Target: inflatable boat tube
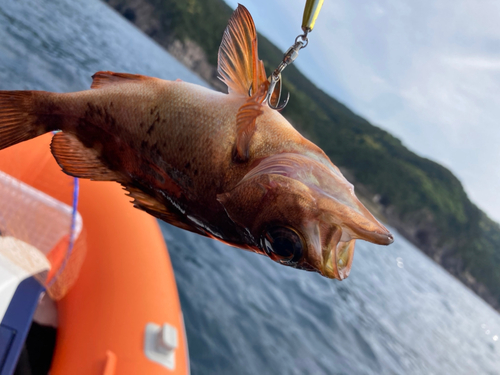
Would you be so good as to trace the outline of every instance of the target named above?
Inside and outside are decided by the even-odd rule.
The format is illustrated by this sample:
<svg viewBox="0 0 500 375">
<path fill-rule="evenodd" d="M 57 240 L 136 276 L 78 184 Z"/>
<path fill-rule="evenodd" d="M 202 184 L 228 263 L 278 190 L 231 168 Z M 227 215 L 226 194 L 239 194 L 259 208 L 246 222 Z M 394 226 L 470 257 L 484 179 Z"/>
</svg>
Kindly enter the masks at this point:
<svg viewBox="0 0 500 375">
<path fill-rule="evenodd" d="M 122 189 L 117 183 L 80 180 L 78 210 L 82 217 L 86 251 L 77 276 L 68 292 L 57 302 L 58 318 L 57 340 L 50 375 L 80 374 L 85 375 L 189 374 L 188 351 L 181 308 L 172 267 L 160 228 L 154 218 L 134 208 Z M 0 152 L 0 170 L 70 205 L 67 192 L 63 194 L 59 180 L 68 181 L 51 155 L 49 148 L 51 136 L 46 135 Z"/>
</svg>

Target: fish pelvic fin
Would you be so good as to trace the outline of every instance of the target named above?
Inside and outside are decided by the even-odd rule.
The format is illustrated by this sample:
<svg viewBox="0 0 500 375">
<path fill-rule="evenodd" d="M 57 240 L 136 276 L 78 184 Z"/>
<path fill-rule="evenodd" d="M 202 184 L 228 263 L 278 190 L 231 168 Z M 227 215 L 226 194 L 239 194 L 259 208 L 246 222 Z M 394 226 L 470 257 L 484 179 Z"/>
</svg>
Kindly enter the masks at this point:
<svg viewBox="0 0 500 375">
<path fill-rule="evenodd" d="M 263 62 L 258 58 L 257 35 L 253 20 L 248 10 L 243 5 L 238 5 L 237 9 L 233 13 L 224 32 L 218 55 L 218 69 L 219 77 L 228 87 L 230 93 L 233 92 L 244 96 L 248 96 L 249 92 L 256 93 L 261 85 L 268 85 L 268 83 Z"/>
<path fill-rule="evenodd" d="M 99 71 L 92 76 L 93 82 L 92 80 L 91 89 L 97 89 L 116 84 L 133 81 L 137 81 L 138 82 L 146 80 L 154 80 L 155 78 L 150 77 L 136 74 L 122 73 L 117 73 L 109 71 Z"/>
<path fill-rule="evenodd" d="M 126 191 L 128 196 L 133 199 L 132 203 L 134 207 L 147 213 L 155 217 L 182 229 L 190 231 L 198 234 L 207 236 L 207 233 L 185 222 L 185 216 L 180 212 L 176 212 L 175 206 L 168 207 L 162 203 L 152 195 L 147 192 L 142 188 L 137 186 L 127 185 L 121 184 Z"/>
<path fill-rule="evenodd" d="M 86 147 L 78 140 L 76 136 L 70 133 L 61 132 L 54 135 L 50 147 L 53 155 L 59 165 L 66 174 L 75 177 L 89 179 L 97 181 L 115 181 L 122 182 L 123 178 L 121 173 L 112 171 L 107 167 L 103 163 L 99 158 L 96 150 Z"/>
<path fill-rule="evenodd" d="M 138 188 L 130 186 L 124 186 L 124 188 L 128 193 L 127 195 L 134 199 L 132 202 L 135 207 L 143 211 L 147 212 L 156 217 L 160 218 L 164 218 L 172 219 L 176 219 L 175 215 L 174 215 L 167 211 L 164 205 L 160 203 L 153 197 L 142 190 Z"/>
<path fill-rule="evenodd" d="M 42 120 L 58 120 L 49 115 L 40 116 L 37 112 L 41 96 L 48 96 L 51 94 L 41 91 L 0 91 L 0 150 L 24 141 L 34 138 L 51 130 L 46 125 L 47 122 Z M 48 121 L 54 123 L 58 121 Z"/>
</svg>

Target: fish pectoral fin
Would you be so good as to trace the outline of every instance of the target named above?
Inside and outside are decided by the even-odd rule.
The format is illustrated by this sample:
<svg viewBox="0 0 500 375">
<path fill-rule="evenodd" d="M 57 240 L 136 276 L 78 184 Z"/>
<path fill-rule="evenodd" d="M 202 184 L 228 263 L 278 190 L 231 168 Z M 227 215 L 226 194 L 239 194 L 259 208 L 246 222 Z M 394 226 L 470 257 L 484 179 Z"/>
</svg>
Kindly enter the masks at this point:
<svg viewBox="0 0 500 375">
<path fill-rule="evenodd" d="M 54 135 L 51 144 L 51 151 L 57 162 L 65 173 L 74 177 L 90 179 L 98 181 L 119 181 L 123 178 L 120 173 L 112 171 L 104 165 L 99 158 L 96 150 L 86 147 L 78 140 L 76 136 L 70 133 L 61 132 Z"/>
<path fill-rule="evenodd" d="M 111 85 L 127 82 L 134 81 L 154 80 L 156 78 L 136 74 L 122 73 L 117 73 L 109 71 L 99 71 L 92 76 L 93 81 L 91 85 L 91 89 L 97 89 Z"/>
<path fill-rule="evenodd" d="M 236 118 L 236 139 L 234 152 L 234 156 L 237 161 L 243 162 L 249 160 L 250 140 L 256 129 L 256 121 L 257 117 L 264 113 L 262 107 L 263 107 L 262 100 L 263 102 L 265 88 L 262 85 L 259 90 L 246 101 L 238 110 Z"/>
<path fill-rule="evenodd" d="M 258 58 L 257 43 L 257 34 L 253 20 L 247 9 L 239 4 L 229 21 L 224 33 L 218 54 L 218 69 L 219 77 L 228 87 L 230 92 L 234 92 L 245 96 L 249 96 L 249 91 L 255 93 L 262 84 L 268 85 L 268 83 L 263 62 Z"/>
</svg>

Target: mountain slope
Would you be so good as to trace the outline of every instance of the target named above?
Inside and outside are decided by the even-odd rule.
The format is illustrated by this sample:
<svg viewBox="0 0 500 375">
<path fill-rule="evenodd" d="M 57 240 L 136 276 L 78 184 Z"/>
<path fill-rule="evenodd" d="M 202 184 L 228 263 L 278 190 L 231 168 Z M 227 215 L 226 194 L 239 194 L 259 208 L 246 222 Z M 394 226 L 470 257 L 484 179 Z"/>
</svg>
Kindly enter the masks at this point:
<svg viewBox="0 0 500 375">
<path fill-rule="evenodd" d="M 496 308 L 500 310 L 500 226 L 491 220 L 469 200 L 460 182 L 449 170 L 430 160 L 419 156 L 409 150 L 396 138 L 365 120 L 319 89 L 292 65 L 284 73 L 284 90 L 291 93 L 291 102 L 282 113 L 298 130 L 321 147 L 355 185 L 363 201 L 382 216 L 403 235 Z M 220 90 L 225 90 L 216 77 L 217 53 L 222 33 L 233 10 L 221 0 L 105 0 L 113 7 L 192 69 Z M 281 60 L 283 51 L 279 50 L 263 36 L 259 36 L 259 54 L 269 73 Z"/>
</svg>

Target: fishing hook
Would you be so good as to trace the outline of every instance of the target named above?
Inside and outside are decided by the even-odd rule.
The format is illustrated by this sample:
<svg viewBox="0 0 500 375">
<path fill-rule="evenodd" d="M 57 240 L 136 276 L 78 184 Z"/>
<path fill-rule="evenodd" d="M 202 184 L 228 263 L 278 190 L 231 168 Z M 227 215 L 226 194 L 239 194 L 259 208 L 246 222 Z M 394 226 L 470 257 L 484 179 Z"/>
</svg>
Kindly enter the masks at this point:
<svg viewBox="0 0 500 375">
<path fill-rule="evenodd" d="M 297 58 L 299 51 L 308 45 L 308 33 L 312 31 L 324 1 L 325 0 L 306 0 L 303 16 L 302 25 L 302 29 L 304 33 L 296 37 L 295 42 L 285 53 L 282 61 L 276 69 L 268 79 L 269 83 L 269 87 L 263 102 L 267 102 L 270 108 L 277 110 L 284 109 L 289 100 L 290 94 L 288 93 L 287 99 L 281 104 L 279 104 L 281 93 L 282 81 L 281 76 L 281 72 Z M 271 99 L 279 81 L 279 84 L 276 103 L 272 103 Z"/>
<path fill-rule="evenodd" d="M 269 87 L 263 102 L 267 102 L 271 109 L 282 110 L 288 103 L 290 97 L 290 93 L 287 94 L 287 99 L 281 104 L 279 104 L 281 96 L 282 81 L 281 76 L 281 72 L 297 58 L 300 50 L 306 47 L 308 43 L 308 39 L 307 36 L 310 30 L 305 29 L 303 34 L 296 37 L 295 42 L 285 53 L 282 61 L 268 79 L 269 83 Z M 272 103 L 271 99 L 278 83 L 279 83 L 277 98 L 276 103 Z"/>
</svg>

